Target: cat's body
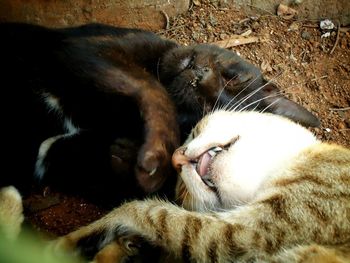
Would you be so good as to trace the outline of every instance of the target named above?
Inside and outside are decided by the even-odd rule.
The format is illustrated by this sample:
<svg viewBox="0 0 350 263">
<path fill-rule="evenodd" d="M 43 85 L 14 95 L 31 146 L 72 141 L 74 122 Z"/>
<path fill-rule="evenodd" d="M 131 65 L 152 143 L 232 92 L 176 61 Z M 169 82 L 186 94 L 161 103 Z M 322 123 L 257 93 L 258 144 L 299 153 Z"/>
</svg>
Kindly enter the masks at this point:
<svg viewBox="0 0 350 263">
<path fill-rule="evenodd" d="M 193 130 L 186 143 L 174 153 L 173 162 L 180 175 L 177 186 L 177 201 L 180 207 L 169 202 L 157 200 L 134 201 L 123 205 L 92 224 L 62 237 L 58 242 L 58 247 L 77 249 L 101 263 L 122 261 L 127 257 L 139 251 L 138 237 L 166 251 L 171 256 L 165 259 L 170 263 L 169 258 L 186 262 L 350 262 L 350 150 L 337 145 L 320 142 L 306 129 L 286 119 L 274 115 L 251 112 L 232 112 L 218 111 L 204 118 Z"/>
<path fill-rule="evenodd" d="M 173 42 L 162 39 L 149 32 L 132 29 L 124 29 L 95 24 L 63 29 L 51 29 L 27 24 L 0 24 L 0 52 L 2 68 L 1 82 L 3 102 L 1 112 L 2 122 L 6 128 L 2 130 L 5 156 L 2 160 L 2 169 L 11 171 L 11 176 L 1 177 L 0 185 L 13 184 L 20 188 L 31 185 L 32 173 L 38 179 L 70 189 L 77 193 L 92 186 L 95 195 L 109 193 L 117 194 L 124 192 L 130 197 L 138 184 L 145 192 L 152 192 L 160 188 L 171 171 L 171 154 L 179 143 L 179 129 L 184 137 L 202 115 L 215 105 L 235 105 L 238 101 L 241 108 L 266 110 L 289 117 L 306 125 L 318 125 L 318 120 L 303 108 L 283 97 L 275 86 L 264 80 L 257 68 L 241 59 L 234 53 L 214 46 L 202 45 L 191 47 L 180 46 Z M 124 139 L 133 144 L 124 144 Z M 137 180 L 133 176 L 135 171 Z"/>
<path fill-rule="evenodd" d="M 12 241 L 16 240 L 21 230 L 23 219 L 24 221 L 22 198 L 17 189 L 12 186 L 0 188 L 0 235 L 7 239 Z"/>
</svg>

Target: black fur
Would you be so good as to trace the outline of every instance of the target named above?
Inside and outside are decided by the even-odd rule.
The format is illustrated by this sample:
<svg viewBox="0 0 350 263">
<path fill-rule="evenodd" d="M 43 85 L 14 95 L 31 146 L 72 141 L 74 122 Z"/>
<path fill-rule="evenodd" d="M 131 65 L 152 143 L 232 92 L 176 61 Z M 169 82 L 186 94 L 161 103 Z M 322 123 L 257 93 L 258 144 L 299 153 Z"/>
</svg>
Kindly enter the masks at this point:
<svg viewBox="0 0 350 263">
<path fill-rule="evenodd" d="M 214 46 L 204 45 L 184 47 L 146 31 L 120 28 L 97 24 L 92 24 L 74 28 L 52 29 L 26 24 L 7 23 L 0 25 L 1 86 L 2 90 L 1 116 L 4 145 L 2 163 L 3 174 L 0 180 L 0 185 L 13 184 L 22 190 L 31 185 L 39 169 L 35 168 L 39 148 L 46 139 L 65 134 L 53 142 L 40 163 L 42 174 L 40 181 L 45 184 L 52 184 L 77 193 L 89 192 L 100 198 L 105 195 L 116 200 L 158 190 L 168 177 L 170 185 L 175 177 L 170 164 L 171 154 L 194 125 L 205 112 L 212 109 L 219 95 L 217 106 L 242 102 L 240 107 L 263 109 L 279 98 L 278 102 L 269 107 L 268 111 L 287 116 L 306 125 L 317 126 L 319 121 L 310 113 L 300 106 L 279 95 L 277 87 L 265 80 L 258 69 L 231 52 Z M 67 119 L 80 131 L 76 133 L 64 126 Z M 49 107 L 50 102 L 59 105 L 59 111 Z M 254 94 L 244 101 L 244 95 Z"/>
</svg>

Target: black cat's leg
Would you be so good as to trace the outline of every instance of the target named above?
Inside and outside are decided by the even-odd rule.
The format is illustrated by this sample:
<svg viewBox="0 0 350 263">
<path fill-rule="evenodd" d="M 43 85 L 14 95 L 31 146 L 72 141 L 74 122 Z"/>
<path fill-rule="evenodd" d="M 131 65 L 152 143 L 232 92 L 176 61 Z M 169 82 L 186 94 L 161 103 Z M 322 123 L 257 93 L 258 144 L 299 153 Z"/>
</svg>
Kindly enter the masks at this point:
<svg viewBox="0 0 350 263">
<path fill-rule="evenodd" d="M 112 141 L 101 134 L 85 131 L 73 134 L 66 134 L 60 135 L 46 139 L 41 145 L 39 151 L 35 169 L 35 175 L 37 180 L 44 185 L 51 185 L 56 188 L 69 192 L 82 194 L 102 202 L 107 201 L 116 202 L 120 200 L 125 196 L 131 196 L 137 192 L 132 176 L 130 176 L 133 172 L 133 167 L 136 161 L 136 152 L 135 147 L 120 140 Z"/>
<path fill-rule="evenodd" d="M 136 46 L 133 42 L 125 41 L 121 53 L 119 45 L 113 46 L 95 45 L 90 41 L 81 40 L 67 45 L 63 52 L 59 52 L 59 59 L 71 75 L 71 80 L 68 85 L 61 85 L 56 89 L 60 96 L 60 101 L 66 114 L 71 116 L 75 123 L 82 127 L 102 129 L 110 134 L 112 127 L 112 132 L 116 129 L 127 131 L 135 126 L 135 122 L 142 122 L 144 141 L 140 148 L 135 168 L 138 184 L 148 193 L 157 191 L 163 184 L 166 178 L 172 170 L 171 165 L 171 158 L 173 151 L 179 146 L 179 132 L 174 105 L 165 89 L 152 73 L 147 71 L 143 55 L 149 55 L 135 50 L 142 46 Z M 133 110 L 138 109 L 137 119 L 126 119 L 129 109 Z M 163 52 L 159 52 L 158 48 L 148 43 L 144 46 L 151 46 L 152 52 L 160 56 Z M 123 99 L 132 103 L 123 103 Z M 80 116 L 84 121 L 76 119 Z M 124 54 L 127 50 L 131 54 Z M 120 119 L 126 120 L 123 124 Z"/>
<path fill-rule="evenodd" d="M 140 114 L 144 122 L 144 142 L 139 151 L 137 160 L 136 175 L 139 185 L 147 192 L 153 192 L 159 189 L 163 184 L 167 176 L 173 172 L 171 166 L 171 158 L 173 151 L 179 146 L 179 131 L 176 119 L 176 112 L 172 101 L 163 86 L 152 76 L 139 68 L 132 69 L 127 72 L 116 68 L 113 68 L 100 73 L 98 80 L 98 85 L 103 86 L 105 91 L 116 95 L 121 95 L 133 98 L 139 108 Z"/>
</svg>

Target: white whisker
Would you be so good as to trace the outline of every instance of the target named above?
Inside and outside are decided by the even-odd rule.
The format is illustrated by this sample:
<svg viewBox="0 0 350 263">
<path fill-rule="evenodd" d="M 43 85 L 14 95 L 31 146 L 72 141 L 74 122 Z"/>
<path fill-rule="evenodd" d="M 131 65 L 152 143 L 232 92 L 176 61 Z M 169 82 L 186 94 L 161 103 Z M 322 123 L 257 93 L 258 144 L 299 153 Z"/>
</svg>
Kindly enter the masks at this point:
<svg viewBox="0 0 350 263">
<path fill-rule="evenodd" d="M 255 94 L 271 83 L 275 80 L 280 76 L 282 75 L 282 72 L 277 75 L 273 79 L 268 81 L 263 85 L 249 94 L 238 101 L 237 101 L 236 105 L 232 105 L 229 110 L 232 111 L 236 111 L 239 106 L 250 98 Z"/>
<path fill-rule="evenodd" d="M 234 76 L 226 82 L 226 83 L 220 91 L 218 96 L 215 102 L 211 112 L 214 112 L 216 109 L 216 107 L 222 94 L 224 90 L 232 80 L 236 78 L 239 75 L 236 75 Z"/>
<path fill-rule="evenodd" d="M 259 112 L 263 113 L 269 108 L 280 100 L 280 98 L 275 100 L 267 106 L 261 111 Z"/>
<path fill-rule="evenodd" d="M 271 95 L 266 96 L 260 99 L 253 101 L 255 102 L 249 103 L 249 104 L 245 106 L 241 109 L 238 111 L 243 111 L 252 105 L 256 103 L 260 103 L 259 102 L 264 100 L 268 98 L 271 98 L 279 96 L 281 94 L 279 91 L 278 93 Z"/>
<path fill-rule="evenodd" d="M 206 107 L 207 105 L 205 100 L 203 104 L 202 119 L 206 114 Z"/>
<path fill-rule="evenodd" d="M 226 108 L 229 107 L 232 102 L 243 92 L 248 88 L 249 88 L 251 84 L 253 84 L 260 76 L 261 78 L 261 74 L 258 75 L 244 88 L 233 97 L 222 109 L 224 110 L 228 109 Z"/>
</svg>

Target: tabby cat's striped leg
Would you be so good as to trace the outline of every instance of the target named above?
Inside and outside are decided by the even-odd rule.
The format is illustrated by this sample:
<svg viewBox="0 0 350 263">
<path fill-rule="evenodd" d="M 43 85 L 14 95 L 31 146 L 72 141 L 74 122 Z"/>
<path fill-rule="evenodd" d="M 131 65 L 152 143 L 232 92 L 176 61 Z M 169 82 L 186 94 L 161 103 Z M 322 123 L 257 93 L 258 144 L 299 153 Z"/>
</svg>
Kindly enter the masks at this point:
<svg viewBox="0 0 350 263">
<path fill-rule="evenodd" d="M 92 263 L 108 263 L 123 262 L 134 255 L 138 254 L 139 250 L 137 246 L 140 242 L 140 237 L 133 235 L 131 236 L 127 236 L 121 237 L 111 242 L 105 246 L 96 254 Z"/>
<path fill-rule="evenodd" d="M 333 247 L 331 246 L 325 246 L 314 244 L 310 245 L 296 246 L 290 249 L 285 250 L 274 257 L 274 261 L 280 263 L 290 263 L 295 262 L 310 263 L 346 263 L 350 262 L 350 243 L 341 245 L 339 244 Z"/>
<path fill-rule="evenodd" d="M 22 223 L 24 219 L 23 212 L 22 198 L 17 189 L 12 186 L 0 188 L 0 230 L 1 234 L 5 234 L 5 236 L 11 240 L 15 240 L 19 234 L 21 230 Z"/>
<path fill-rule="evenodd" d="M 330 225 L 320 233 L 319 226 L 310 220 L 311 216 L 297 217 L 297 212 L 301 208 L 287 198 L 292 195 L 275 194 L 270 195 L 254 203 L 226 213 L 201 213 L 188 211 L 167 202 L 157 200 L 135 201 L 127 203 L 111 212 L 101 219 L 88 226 L 67 235 L 62 240 L 69 240 L 71 246 L 79 248 L 83 254 L 93 256 L 104 247 L 122 236 L 133 234 L 139 235 L 150 243 L 160 247 L 177 259 L 181 259 L 185 262 L 249 262 L 294 262 L 273 260 L 275 255 L 285 249 L 291 248 L 298 244 L 325 243 L 334 236 L 334 227 Z M 317 210 L 326 215 L 331 212 L 319 206 Z M 342 231 L 348 231 L 348 226 L 343 226 Z M 303 213 L 311 212 L 304 209 Z"/>
<path fill-rule="evenodd" d="M 237 223 L 229 222 L 212 215 L 187 211 L 181 208 L 164 201 L 152 200 L 145 201 L 134 201 L 126 204 L 114 210 L 101 219 L 89 225 L 67 235 L 61 238 L 61 244 L 68 244 L 72 249 L 77 248 L 81 251 L 82 255 L 88 258 L 92 258 L 99 251 L 112 242 L 123 236 L 132 234 L 139 235 L 152 244 L 159 246 L 167 252 L 173 255 L 174 258 L 181 259 L 186 262 L 193 260 L 200 262 L 228 262 L 236 259 L 240 259 L 244 262 L 253 257 L 260 251 L 260 255 L 264 255 L 264 248 L 269 245 L 267 239 L 268 232 L 258 233 L 254 226 L 249 226 L 250 222 L 245 219 L 246 224 L 243 222 Z"/>
</svg>

